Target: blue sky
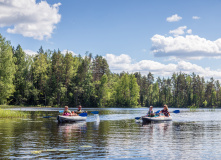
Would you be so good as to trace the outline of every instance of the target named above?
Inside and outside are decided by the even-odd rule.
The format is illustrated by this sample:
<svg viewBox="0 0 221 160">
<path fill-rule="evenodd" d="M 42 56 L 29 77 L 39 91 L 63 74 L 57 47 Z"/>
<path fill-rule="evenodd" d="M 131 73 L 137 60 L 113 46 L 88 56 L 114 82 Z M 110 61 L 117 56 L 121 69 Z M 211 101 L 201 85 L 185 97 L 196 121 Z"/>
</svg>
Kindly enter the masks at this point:
<svg viewBox="0 0 221 160">
<path fill-rule="evenodd" d="M 221 65 L 220 61 L 221 55 L 221 21 L 219 20 L 221 15 L 221 1 L 217 0 L 210 1 L 206 0 L 188 0 L 184 1 L 170 0 L 65 0 L 50 0 L 44 1 L 24 0 L 5 2 L 4 0 L 0 0 L 0 33 L 10 41 L 14 47 L 20 44 L 27 54 L 32 54 L 38 50 L 42 44 L 44 49 L 59 49 L 62 51 L 68 50 L 74 53 L 83 55 L 87 51 L 91 52 L 95 56 L 96 54 L 104 56 L 107 60 L 113 72 L 119 72 L 123 71 L 134 72 L 139 71 L 143 74 L 147 74 L 150 70 L 155 76 L 170 76 L 173 72 L 177 72 L 181 71 L 190 74 L 193 72 L 207 78 L 213 77 L 217 79 L 221 79 Z"/>
</svg>

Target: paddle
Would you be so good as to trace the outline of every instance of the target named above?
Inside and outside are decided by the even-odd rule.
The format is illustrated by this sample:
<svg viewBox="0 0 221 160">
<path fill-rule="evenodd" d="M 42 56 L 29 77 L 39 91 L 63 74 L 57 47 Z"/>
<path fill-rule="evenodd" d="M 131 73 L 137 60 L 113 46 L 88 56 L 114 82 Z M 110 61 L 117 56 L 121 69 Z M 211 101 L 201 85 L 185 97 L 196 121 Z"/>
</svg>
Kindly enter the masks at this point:
<svg viewBox="0 0 221 160">
<path fill-rule="evenodd" d="M 99 114 L 99 112 L 97 111 L 92 111 L 91 113 L 95 114 Z"/>
<path fill-rule="evenodd" d="M 173 113 L 180 113 L 180 110 L 174 110 Z"/>
<path fill-rule="evenodd" d="M 176 114 L 181 112 L 179 111 L 181 110 L 176 110 L 172 111 L 172 113 L 176 113 Z M 154 112 L 158 114 L 160 111 L 159 109 L 157 112 Z"/>
<path fill-rule="evenodd" d="M 141 117 L 135 117 L 136 121 L 137 120 L 141 119 Z M 161 111 L 159 110 L 155 112 L 157 114 Z"/>
<path fill-rule="evenodd" d="M 79 116 L 86 117 L 87 115 L 87 113 L 80 113 Z"/>
<path fill-rule="evenodd" d="M 57 116 L 45 116 L 42 118 L 48 118 L 55 117 Z"/>
<path fill-rule="evenodd" d="M 159 110 L 155 112 L 157 114 L 161 111 Z"/>
</svg>

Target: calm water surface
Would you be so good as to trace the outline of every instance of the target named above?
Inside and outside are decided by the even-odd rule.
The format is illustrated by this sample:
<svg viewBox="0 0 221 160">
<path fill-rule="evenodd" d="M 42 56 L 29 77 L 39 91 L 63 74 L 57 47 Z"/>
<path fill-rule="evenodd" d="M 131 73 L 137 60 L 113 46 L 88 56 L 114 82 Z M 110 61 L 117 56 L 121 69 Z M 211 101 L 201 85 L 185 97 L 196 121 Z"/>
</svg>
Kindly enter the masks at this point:
<svg viewBox="0 0 221 160">
<path fill-rule="evenodd" d="M 0 119 L 0 158 L 11 159 L 35 159 L 95 159 L 102 159 L 106 158 L 111 159 L 187 159 L 221 159 L 221 110 L 217 109 L 213 111 L 205 109 L 191 112 L 187 109 L 181 109 L 181 114 L 172 114 L 173 120 L 172 122 L 155 123 L 143 124 L 134 120 L 134 117 L 143 116 L 147 111 L 147 109 L 87 109 L 89 114 L 86 122 L 74 123 L 58 124 L 56 118 L 60 109 L 54 108 L 16 108 L 15 110 L 31 111 L 34 115 L 38 111 L 39 117 L 33 116 L 29 119 Z M 99 118 L 89 112 L 99 110 Z M 46 115 L 51 115 L 55 117 L 49 118 L 41 118 Z"/>
</svg>

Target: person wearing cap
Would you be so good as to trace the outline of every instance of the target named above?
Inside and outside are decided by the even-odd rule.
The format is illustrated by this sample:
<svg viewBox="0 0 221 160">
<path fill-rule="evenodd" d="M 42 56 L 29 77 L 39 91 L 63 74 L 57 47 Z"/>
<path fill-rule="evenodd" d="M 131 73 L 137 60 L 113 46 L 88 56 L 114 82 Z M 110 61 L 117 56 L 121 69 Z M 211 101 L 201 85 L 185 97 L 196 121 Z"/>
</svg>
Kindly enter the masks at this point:
<svg viewBox="0 0 221 160">
<path fill-rule="evenodd" d="M 79 104 L 77 111 L 75 111 L 76 114 L 85 113 L 87 113 L 87 111 L 82 110 L 82 106 L 80 105 Z"/>
<path fill-rule="evenodd" d="M 170 115 L 169 110 L 168 112 L 168 107 L 165 103 L 164 108 L 164 109 L 159 112 L 159 114 L 162 113 L 166 116 L 169 117 Z"/>
<path fill-rule="evenodd" d="M 154 111 L 153 110 L 153 106 L 151 106 L 150 105 L 149 110 L 147 114 L 148 117 L 154 117 L 155 115 Z"/>
<path fill-rule="evenodd" d="M 68 106 L 65 106 L 65 109 L 63 113 L 63 116 L 71 116 L 72 115 L 70 110 L 68 110 Z"/>
</svg>

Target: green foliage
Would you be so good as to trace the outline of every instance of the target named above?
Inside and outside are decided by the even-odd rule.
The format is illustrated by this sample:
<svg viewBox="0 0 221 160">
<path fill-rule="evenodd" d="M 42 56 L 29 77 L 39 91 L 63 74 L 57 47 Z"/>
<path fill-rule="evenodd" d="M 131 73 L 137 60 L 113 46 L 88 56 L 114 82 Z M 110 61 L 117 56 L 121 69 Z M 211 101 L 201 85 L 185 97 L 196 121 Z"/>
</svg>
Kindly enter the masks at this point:
<svg viewBox="0 0 221 160">
<path fill-rule="evenodd" d="M 136 106 L 138 105 L 138 101 L 140 94 L 139 95 L 140 89 L 140 88 L 138 84 L 137 83 L 137 78 L 136 80 L 135 75 L 131 74 L 132 75 L 129 75 L 130 80 L 129 84 L 130 96 L 130 102 L 129 106 Z"/>
<path fill-rule="evenodd" d="M 206 100 L 203 102 L 204 107 L 207 107 L 207 103 L 208 104 Z"/>
<path fill-rule="evenodd" d="M 14 53 L 14 58 L 16 59 L 15 63 L 16 67 L 16 72 L 14 81 L 15 89 L 14 96 L 11 103 L 13 102 L 13 103 L 17 105 L 21 105 L 25 103 L 27 101 L 30 94 L 30 88 L 32 87 L 32 83 L 30 80 L 31 78 L 30 69 L 32 65 L 32 61 L 31 57 L 25 54 L 20 45 L 19 44 L 18 46 Z"/>
<path fill-rule="evenodd" d="M 119 106 L 123 106 L 121 107 L 127 106 L 125 107 L 130 107 L 138 105 L 138 102 L 140 89 L 137 83 L 137 78 L 136 80 L 135 75 L 131 74 L 131 75 L 124 73 L 120 79 L 118 80 L 117 84 L 115 97 L 116 101 L 116 105 Z"/>
<path fill-rule="evenodd" d="M 106 58 L 105 60 L 102 56 L 98 56 L 98 54 L 93 61 L 92 63 L 92 67 L 93 79 L 95 81 L 99 81 L 102 77 L 104 74 L 109 75 L 110 73 L 109 66 L 106 60 Z"/>
<path fill-rule="evenodd" d="M 12 48 L 9 41 L 6 41 L 0 34 L 0 104 L 2 104 L 7 103 L 7 99 L 14 93 L 15 89 L 15 87 L 13 83 L 15 70 L 15 60 L 13 57 Z"/>
<path fill-rule="evenodd" d="M 142 75 L 138 72 L 131 74 L 123 72 L 119 74 L 111 73 L 107 61 L 104 57 L 98 55 L 93 58 L 92 54 L 87 52 L 84 57 L 79 56 L 73 56 L 68 50 L 64 55 L 59 50 L 55 51 L 48 50 L 44 51 L 42 46 L 39 50 L 37 55 L 31 56 L 26 55 L 19 44 L 15 50 L 0 34 L 0 104 L 23 105 L 50 106 L 62 106 L 66 105 L 73 107 L 80 104 L 86 107 L 134 107 L 141 106 L 141 107 L 153 105 L 154 106 L 161 106 L 165 104 L 176 107 L 184 107 L 191 106 L 190 109 L 193 110 L 198 107 L 221 107 L 221 91 L 220 82 L 216 81 L 212 78 L 205 82 L 204 78 L 193 73 L 190 75 L 183 73 L 175 73 L 169 78 L 163 78 L 159 77 L 155 80 L 154 75 L 150 72 L 146 75 Z"/>
</svg>

